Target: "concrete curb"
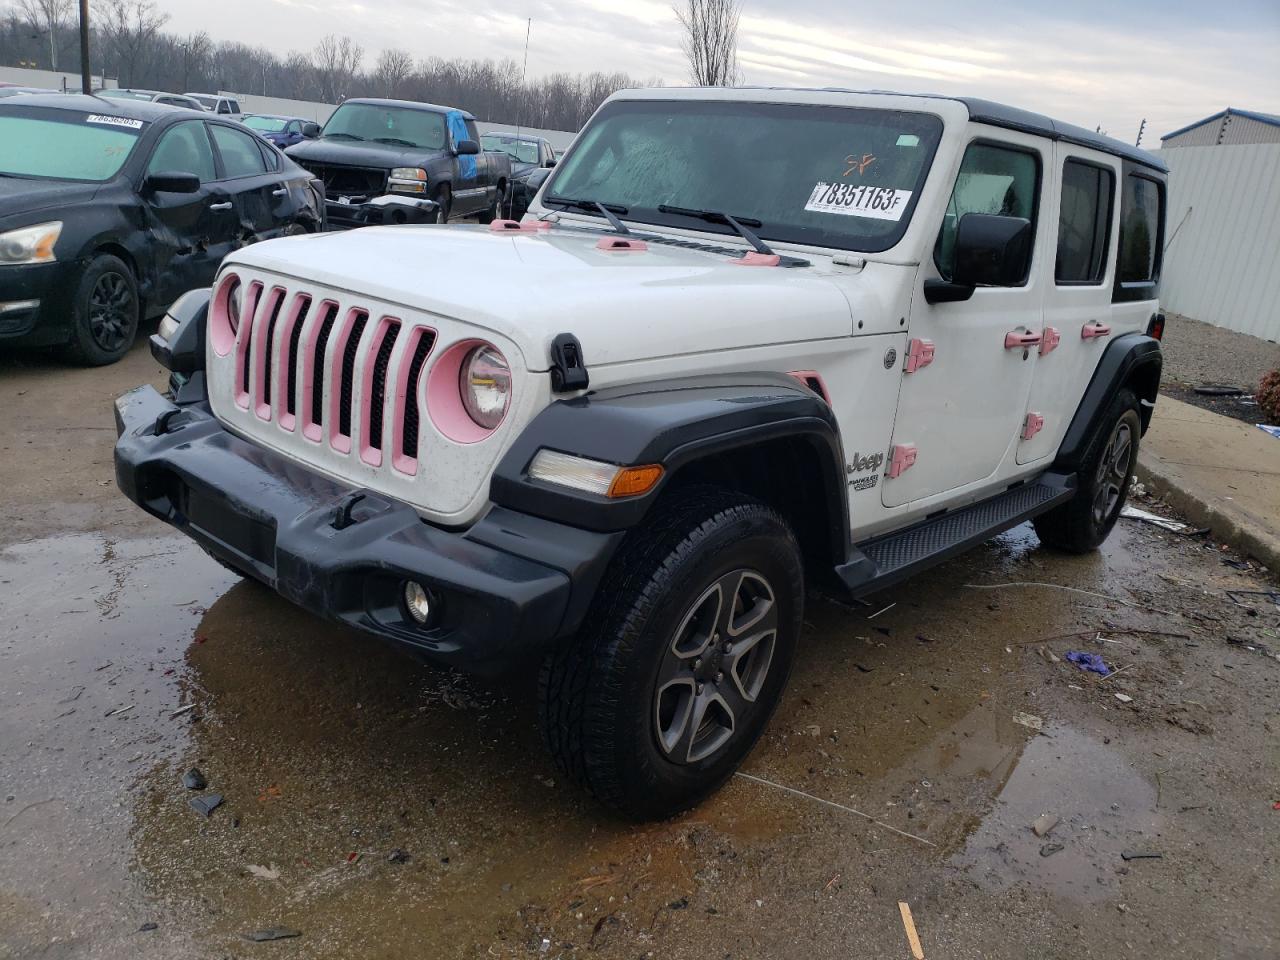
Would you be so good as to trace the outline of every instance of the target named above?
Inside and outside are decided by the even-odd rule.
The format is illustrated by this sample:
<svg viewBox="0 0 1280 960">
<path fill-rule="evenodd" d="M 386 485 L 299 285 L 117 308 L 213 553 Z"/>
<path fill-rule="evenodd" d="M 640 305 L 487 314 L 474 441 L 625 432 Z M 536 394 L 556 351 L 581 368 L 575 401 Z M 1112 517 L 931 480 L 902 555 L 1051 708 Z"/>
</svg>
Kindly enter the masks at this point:
<svg viewBox="0 0 1280 960">
<path fill-rule="evenodd" d="M 1176 465 L 1168 463 L 1140 447 L 1135 473 L 1137 478 L 1196 525 L 1210 528 L 1215 538 L 1233 545 L 1265 565 L 1272 571 L 1280 571 L 1280 538 L 1266 524 L 1229 501 L 1223 501 L 1220 493 L 1198 484 Z"/>
</svg>

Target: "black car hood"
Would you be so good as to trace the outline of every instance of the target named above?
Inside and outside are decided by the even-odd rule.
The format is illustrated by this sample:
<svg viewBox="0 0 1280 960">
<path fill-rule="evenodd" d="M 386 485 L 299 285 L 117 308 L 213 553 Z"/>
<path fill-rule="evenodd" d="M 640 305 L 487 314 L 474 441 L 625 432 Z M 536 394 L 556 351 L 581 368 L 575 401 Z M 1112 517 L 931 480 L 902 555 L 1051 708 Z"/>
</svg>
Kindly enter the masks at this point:
<svg viewBox="0 0 1280 960">
<path fill-rule="evenodd" d="M 85 183 L 0 176 L 0 221 L 43 210 L 89 202 L 102 187 L 102 183 Z"/>
<path fill-rule="evenodd" d="M 531 173 L 539 168 L 538 164 L 532 163 L 519 162 L 512 158 L 512 179 L 523 179 L 529 176 Z"/>
<path fill-rule="evenodd" d="M 396 145 L 361 142 L 322 138 L 317 140 L 304 141 L 286 149 L 286 153 L 296 161 L 339 164 L 390 169 L 397 166 L 419 166 L 423 163 L 447 155 L 447 151 L 422 148 L 408 148 Z"/>
</svg>

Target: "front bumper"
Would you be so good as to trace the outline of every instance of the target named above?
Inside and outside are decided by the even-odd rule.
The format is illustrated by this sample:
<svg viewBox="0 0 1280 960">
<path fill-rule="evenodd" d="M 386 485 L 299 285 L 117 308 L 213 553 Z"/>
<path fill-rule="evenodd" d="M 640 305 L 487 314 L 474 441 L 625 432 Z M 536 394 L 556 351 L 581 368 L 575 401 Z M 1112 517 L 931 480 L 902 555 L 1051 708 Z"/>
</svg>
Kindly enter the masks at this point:
<svg viewBox="0 0 1280 960">
<path fill-rule="evenodd" d="M 421 224 L 434 222 L 438 204 L 424 197 L 400 196 L 387 194 L 359 203 L 345 203 L 331 199 L 326 199 L 325 208 L 328 229 L 332 231 L 344 230 L 373 225 Z"/>
<path fill-rule="evenodd" d="M 148 512 L 188 534 L 215 556 L 273 587 L 284 597 L 313 612 L 415 648 L 432 660 L 480 673 L 495 673 L 530 661 L 577 626 L 621 535 L 594 533 L 496 507 L 467 531 L 453 532 L 427 525 L 409 505 L 343 484 L 228 432 L 203 403 L 176 406 L 147 385 L 117 399 L 116 480 L 125 495 Z M 439 599 L 439 616 L 424 628 L 407 615 L 401 597 L 407 580 L 419 581 Z"/>
<path fill-rule="evenodd" d="M 41 346 L 65 343 L 70 336 L 72 303 L 79 262 L 58 261 L 50 263 L 0 267 L 0 343 L 27 346 Z"/>
</svg>

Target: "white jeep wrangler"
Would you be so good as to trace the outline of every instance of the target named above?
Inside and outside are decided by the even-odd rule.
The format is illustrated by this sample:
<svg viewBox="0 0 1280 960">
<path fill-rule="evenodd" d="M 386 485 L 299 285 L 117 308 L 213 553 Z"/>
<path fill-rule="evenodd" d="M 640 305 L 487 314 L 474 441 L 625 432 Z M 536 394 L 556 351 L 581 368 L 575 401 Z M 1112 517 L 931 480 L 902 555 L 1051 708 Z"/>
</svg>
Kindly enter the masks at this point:
<svg viewBox="0 0 1280 960">
<path fill-rule="evenodd" d="M 1075 552 L 1096 548 L 1117 521 L 1162 370 L 1156 295 L 1165 218 L 1165 167 L 1140 149 L 1033 114 L 977 100 L 824 90 L 668 89 L 617 94 L 601 107 L 541 189 L 523 223 L 381 228 L 263 242 L 228 256 L 212 289 L 175 304 L 151 347 L 177 376 L 170 399 L 145 386 L 117 400 L 117 479 L 143 509 L 185 531 L 215 557 L 310 610 L 414 648 L 435 662 L 481 672 L 538 663 L 542 718 L 557 765 L 607 804 L 634 817 L 661 817 L 690 806 L 725 781 L 752 747 L 781 697 L 800 632 L 806 581 L 858 599 L 1030 518 L 1045 544 Z"/>
</svg>

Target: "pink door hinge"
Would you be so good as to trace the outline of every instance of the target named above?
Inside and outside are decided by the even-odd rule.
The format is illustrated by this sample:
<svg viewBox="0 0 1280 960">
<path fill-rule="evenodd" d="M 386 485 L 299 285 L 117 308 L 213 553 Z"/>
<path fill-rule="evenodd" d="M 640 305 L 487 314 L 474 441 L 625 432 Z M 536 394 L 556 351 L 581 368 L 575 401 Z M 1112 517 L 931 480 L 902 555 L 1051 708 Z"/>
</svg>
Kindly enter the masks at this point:
<svg viewBox="0 0 1280 960">
<path fill-rule="evenodd" d="M 1082 339 L 1088 339 L 1108 336 L 1111 332 L 1111 327 L 1108 325 L 1099 321 L 1091 321 L 1083 326 L 1081 332 Z"/>
<path fill-rule="evenodd" d="M 917 447 L 913 444 L 899 444 L 892 447 L 890 453 L 890 461 L 886 476 L 890 478 L 898 477 L 915 463 L 917 458 Z"/>
<path fill-rule="evenodd" d="M 1021 437 L 1024 440 L 1030 440 L 1043 428 L 1045 419 L 1043 415 L 1035 412 L 1029 412 L 1026 417 Z"/>
<path fill-rule="evenodd" d="M 1043 329 L 1039 352 L 1042 356 L 1051 352 L 1060 344 L 1061 334 L 1056 328 L 1047 326 Z"/>
<path fill-rule="evenodd" d="M 933 362 L 936 350 L 933 340 L 916 338 L 909 341 L 905 362 L 905 373 L 913 373 Z"/>
</svg>

